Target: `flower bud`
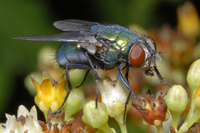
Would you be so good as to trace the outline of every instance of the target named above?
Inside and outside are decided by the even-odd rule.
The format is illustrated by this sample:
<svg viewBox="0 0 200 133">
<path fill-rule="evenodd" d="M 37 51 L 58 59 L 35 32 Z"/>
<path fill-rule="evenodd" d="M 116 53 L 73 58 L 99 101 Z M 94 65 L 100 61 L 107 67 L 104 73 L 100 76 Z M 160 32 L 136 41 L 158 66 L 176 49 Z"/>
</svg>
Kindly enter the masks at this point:
<svg viewBox="0 0 200 133">
<path fill-rule="evenodd" d="M 194 95 L 194 91 L 196 90 L 200 83 L 200 59 L 196 60 L 196 61 L 191 64 L 193 65 L 191 65 L 187 75 L 187 80 L 189 87 L 190 85 L 191 95 L 193 95 Z M 191 98 L 190 109 L 185 121 L 186 121 L 190 120 L 193 115 L 194 112 L 196 107 L 194 99 L 194 97 L 192 96 Z"/>
<path fill-rule="evenodd" d="M 196 107 L 200 109 L 200 85 L 199 85 L 196 90 L 194 94 L 194 100 Z"/>
<path fill-rule="evenodd" d="M 189 100 L 186 90 L 180 85 L 173 85 L 170 89 L 165 97 L 164 96 L 165 103 L 167 106 L 172 116 L 172 125 L 175 130 L 177 130 L 178 121 L 180 116 L 182 113 L 186 108 L 189 102 Z"/>
<path fill-rule="evenodd" d="M 200 117 L 200 85 L 199 85 L 193 94 L 190 106 L 190 109 L 188 114 L 184 122 L 180 128 L 179 127 L 179 132 L 182 132 L 180 133 L 188 131 L 189 127 L 190 129 L 191 127 L 194 123 L 199 122 L 198 120 Z"/>
<path fill-rule="evenodd" d="M 192 94 L 194 90 L 199 86 L 200 82 L 200 59 L 199 59 L 194 62 L 193 63 L 190 67 L 187 75 L 187 81 L 190 87 L 191 91 Z"/>
<path fill-rule="evenodd" d="M 85 104 L 86 100 L 84 96 L 84 94 L 83 90 L 82 90 L 78 88 L 73 88 L 66 102 L 66 104 L 64 108 L 65 110 L 65 120 L 69 120 L 69 119 L 71 116 L 72 115 L 76 113 L 81 109 L 82 109 L 84 104 Z"/>
<path fill-rule="evenodd" d="M 180 85 L 173 85 L 170 89 L 167 94 L 164 98 L 165 102 L 167 106 L 171 113 L 172 112 L 176 114 L 179 114 L 180 115 L 186 108 L 189 102 L 189 100 L 186 90 Z"/>
<path fill-rule="evenodd" d="M 105 104 L 99 103 L 98 101 L 98 109 L 96 108 L 95 101 L 93 100 L 88 102 L 84 105 L 83 110 L 83 114 L 82 119 L 85 123 L 90 125 L 94 128 L 98 128 L 107 123 L 108 121 L 108 117 L 107 110 Z"/>
<path fill-rule="evenodd" d="M 96 132 L 101 133 L 102 133 L 103 130 L 103 133 L 116 133 L 114 129 L 109 127 L 108 122 L 107 124 L 108 120 L 108 116 L 107 111 L 105 104 L 101 103 L 98 102 L 98 108 L 96 108 L 96 105 L 94 100 L 90 101 L 84 105 L 83 112 L 82 120 L 87 124 L 91 125 L 94 128 L 96 128 L 100 129 Z"/>
</svg>

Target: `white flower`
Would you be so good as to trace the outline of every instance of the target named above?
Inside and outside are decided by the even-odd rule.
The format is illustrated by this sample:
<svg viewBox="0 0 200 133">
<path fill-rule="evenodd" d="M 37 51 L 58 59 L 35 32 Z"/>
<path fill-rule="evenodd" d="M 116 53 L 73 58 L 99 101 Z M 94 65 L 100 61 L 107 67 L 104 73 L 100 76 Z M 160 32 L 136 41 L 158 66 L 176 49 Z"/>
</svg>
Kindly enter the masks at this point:
<svg viewBox="0 0 200 133">
<path fill-rule="evenodd" d="M 17 115 L 17 119 L 15 115 L 11 115 L 7 114 L 6 115 L 7 120 L 5 124 L 1 124 L 0 127 L 0 133 L 43 133 L 42 128 L 39 123 L 37 117 L 37 112 L 35 106 L 32 107 L 30 111 L 30 112 L 22 105 L 20 105 L 18 109 Z"/>
</svg>

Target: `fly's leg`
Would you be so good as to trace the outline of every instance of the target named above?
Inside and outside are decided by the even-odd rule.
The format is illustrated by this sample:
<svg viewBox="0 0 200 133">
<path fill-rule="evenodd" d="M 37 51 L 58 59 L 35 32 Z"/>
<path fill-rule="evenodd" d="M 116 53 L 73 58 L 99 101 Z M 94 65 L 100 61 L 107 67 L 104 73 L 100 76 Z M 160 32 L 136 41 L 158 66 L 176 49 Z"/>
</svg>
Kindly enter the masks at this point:
<svg viewBox="0 0 200 133">
<path fill-rule="evenodd" d="M 154 67 L 154 69 L 158 77 L 161 82 L 167 85 L 171 88 L 173 86 L 171 85 L 165 81 L 163 79 L 160 73 L 157 68 L 158 67 Z"/>
<path fill-rule="evenodd" d="M 124 110 L 123 121 L 125 125 L 125 120 L 127 108 L 128 103 L 130 98 L 131 92 L 130 90 L 129 93 L 125 103 L 125 108 Z M 126 71 L 125 77 L 129 85 L 130 85 L 128 78 L 129 72 L 129 66 L 128 68 L 127 66 Z"/>
<path fill-rule="evenodd" d="M 126 80 L 122 72 L 121 64 L 117 69 L 117 74 L 119 79 L 124 86 L 131 92 L 135 99 L 138 99 L 136 100 L 140 101 L 136 96 L 132 90 L 132 89 L 130 85 Z"/>
<path fill-rule="evenodd" d="M 128 79 L 127 82 L 122 72 L 123 65 L 119 65 L 119 67 L 117 69 L 117 73 L 118 77 L 121 82 L 129 91 L 129 93 L 125 103 L 125 106 L 123 119 L 124 125 L 125 123 L 125 119 L 127 107 L 130 97 L 131 93 L 134 97 L 134 98 L 138 100 L 139 101 L 140 101 L 136 96 L 132 90 L 132 89 L 128 81 Z M 128 74 L 127 75 L 128 72 L 130 70 L 127 70 L 126 75 L 125 74 L 126 78 L 128 78 L 128 75 L 127 77 Z"/>
<path fill-rule="evenodd" d="M 126 71 L 125 77 L 128 83 L 130 84 L 128 79 L 129 75 L 129 66 L 128 68 L 127 66 Z"/>
<path fill-rule="evenodd" d="M 60 111 L 64 106 L 70 93 L 72 89 L 71 83 L 68 70 L 70 68 L 86 69 L 90 69 L 90 66 L 86 64 L 85 65 L 83 64 L 76 64 L 70 63 L 66 65 L 66 72 L 65 70 L 67 82 L 69 90 L 68 89 L 67 95 L 66 95 L 64 100 L 62 104 L 59 109 L 52 113 L 54 114 Z"/>
<path fill-rule="evenodd" d="M 163 83 L 167 85 L 171 88 L 173 86 L 171 85 L 165 81 L 163 79 L 161 75 L 156 66 L 155 57 L 153 54 L 154 54 L 156 53 L 152 53 L 152 59 L 153 66 L 149 66 L 153 68 L 154 68 L 155 71 L 158 77 L 162 84 Z"/>
<path fill-rule="evenodd" d="M 126 99 L 124 112 L 123 119 L 124 125 L 125 123 L 125 119 L 127 110 L 127 106 L 131 95 L 131 91 L 129 91 L 127 99 Z"/>
<path fill-rule="evenodd" d="M 59 109 L 52 113 L 54 114 L 58 112 L 62 109 L 65 104 L 70 93 L 72 89 L 72 88 L 71 84 L 68 70 L 69 64 L 67 64 L 66 67 L 66 72 L 65 70 L 66 76 L 68 87 L 69 89 L 65 98 L 62 104 Z"/>
<path fill-rule="evenodd" d="M 91 60 L 90 57 L 89 57 L 87 52 L 85 52 L 85 54 L 88 60 L 92 70 L 95 76 L 97 85 L 96 94 L 96 108 L 98 108 L 98 104 L 97 103 L 98 99 L 99 91 L 98 85 L 99 77 L 97 73 Z"/>
<path fill-rule="evenodd" d="M 80 85 L 76 86 L 76 88 L 78 88 L 82 86 L 86 79 L 90 71 L 91 70 L 87 70 L 86 74 L 85 75 L 83 80 Z"/>
</svg>

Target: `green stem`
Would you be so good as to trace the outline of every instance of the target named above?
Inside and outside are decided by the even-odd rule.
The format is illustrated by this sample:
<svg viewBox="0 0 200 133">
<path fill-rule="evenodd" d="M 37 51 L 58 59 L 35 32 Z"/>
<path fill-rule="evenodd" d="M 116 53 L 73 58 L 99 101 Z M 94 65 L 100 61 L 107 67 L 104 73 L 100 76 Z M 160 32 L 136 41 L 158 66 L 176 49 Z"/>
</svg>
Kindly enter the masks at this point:
<svg viewBox="0 0 200 133">
<path fill-rule="evenodd" d="M 172 119 L 172 126 L 173 126 L 176 131 L 177 129 L 178 122 L 180 115 L 181 114 L 172 113 L 171 111 Z"/>
<path fill-rule="evenodd" d="M 180 133 L 188 131 L 189 128 L 196 122 L 197 122 L 198 118 L 199 120 L 200 114 L 200 109 L 196 108 L 195 112 L 194 112 L 192 117 L 189 119 L 185 120 L 185 121 L 182 125 L 177 133 Z"/>
<path fill-rule="evenodd" d="M 115 119 L 118 123 L 120 127 L 121 131 L 121 133 L 127 133 L 126 123 L 125 125 L 124 123 L 123 116 L 123 112 L 122 114 L 115 117 L 114 116 Z"/>
<path fill-rule="evenodd" d="M 125 124 L 121 124 L 119 125 L 122 133 L 127 133 L 127 129 Z"/>
<path fill-rule="evenodd" d="M 47 111 L 43 111 L 45 112 L 41 111 L 43 112 L 45 119 L 46 123 L 47 121 Z"/>
<path fill-rule="evenodd" d="M 116 133 L 115 130 L 111 129 L 108 124 L 109 123 L 107 123 L 103 125 L 98 128 L 103 131 L 105 133 Z"/>
<path fill-rule="evenodd" d="M 160 125 L 156 126 L 156 127 L 158 131 L 158 133 L 164 133 L 162 122 Z"/>
<path fill-rule="evenodd" d="M 192 97 L 191 97 L 191 104 L 190 104 L 190 109 L 186 118 L 185 121 L 188 121 L 193 115 L 196 106 L 195 104 L 193 95 L 192 95 Z M 194 91 L 195 92 L 195 91 Z M 192 94 L 193 94 L 193 93 Z"/>
</svg>

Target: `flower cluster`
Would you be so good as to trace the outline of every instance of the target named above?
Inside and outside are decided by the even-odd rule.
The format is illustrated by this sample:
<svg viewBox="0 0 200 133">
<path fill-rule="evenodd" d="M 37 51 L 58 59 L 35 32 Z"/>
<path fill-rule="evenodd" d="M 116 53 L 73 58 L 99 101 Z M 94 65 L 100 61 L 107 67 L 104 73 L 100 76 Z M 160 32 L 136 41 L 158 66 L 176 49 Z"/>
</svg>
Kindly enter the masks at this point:
<svg viewBox="0 0 200 133">
<path fill-rule="evenodd" d="M 37 112 L 35 106 L 32 107 L 30 111 L 30 112 L 22 105 L 20 105 L 18 109 L 17 116 L 17 117 L 13 115 L 14 116 L 7 114 L 6 115 L 7 120 L 6 123 L 0 124 L 0 132 L 3 133 L 23 133 L 27 132 L 34 133 L 38 133 L 42 132 L 42 128 L 38 121 L 37 114 Z"/>
</svg>

